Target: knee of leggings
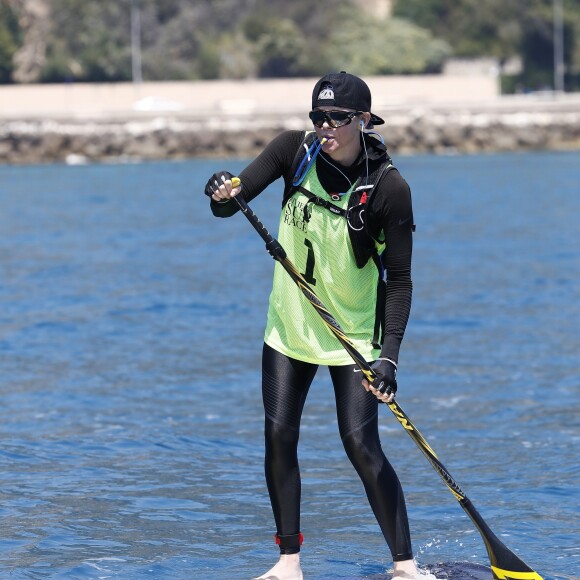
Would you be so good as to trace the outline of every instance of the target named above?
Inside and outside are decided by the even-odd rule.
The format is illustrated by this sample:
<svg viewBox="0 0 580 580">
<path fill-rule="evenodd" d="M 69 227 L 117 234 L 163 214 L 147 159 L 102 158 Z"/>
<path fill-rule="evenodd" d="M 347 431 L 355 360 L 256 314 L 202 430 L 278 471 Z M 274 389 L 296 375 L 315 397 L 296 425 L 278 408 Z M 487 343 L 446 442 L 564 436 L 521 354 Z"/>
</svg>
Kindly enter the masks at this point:
<svg viewBox="0 0 580 580">
<path fill-rule="evenodd" d="M 265 437 L 267 449 L 276 452 L 288 452 L 296 449 L 298 444 L 299 435 L 298 431 L 292 428 L 275 422 L 266 418 Z"/>
<path fill-rule="evenodd" d="M 376 445 L 370 445 L 361 431 L 356 431 L 348 435 L 342 440 L 347 456 L 357 471 L 372 469 L 378 468 L 382 461 L 382 454 Z"/>
</svg>

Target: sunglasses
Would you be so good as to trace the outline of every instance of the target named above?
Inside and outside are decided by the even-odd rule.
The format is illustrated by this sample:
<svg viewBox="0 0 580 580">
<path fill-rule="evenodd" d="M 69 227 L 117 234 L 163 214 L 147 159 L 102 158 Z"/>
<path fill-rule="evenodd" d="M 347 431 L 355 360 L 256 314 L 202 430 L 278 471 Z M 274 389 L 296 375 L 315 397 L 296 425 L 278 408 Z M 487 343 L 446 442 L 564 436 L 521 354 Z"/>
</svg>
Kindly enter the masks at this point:
<svg viewBox="0 0 580 580">
<path fill-rule="evenodd" d="M 329 126 L 333 128 L 341 127 L 350 124 L 353 118 L 363 113 L 359 111 L 356 112 L 338 111 L 328 111 L 314 110 L 309 113 L 309 117 L 315 127 L 321 128 L 326 120 Z"/>
</svg>

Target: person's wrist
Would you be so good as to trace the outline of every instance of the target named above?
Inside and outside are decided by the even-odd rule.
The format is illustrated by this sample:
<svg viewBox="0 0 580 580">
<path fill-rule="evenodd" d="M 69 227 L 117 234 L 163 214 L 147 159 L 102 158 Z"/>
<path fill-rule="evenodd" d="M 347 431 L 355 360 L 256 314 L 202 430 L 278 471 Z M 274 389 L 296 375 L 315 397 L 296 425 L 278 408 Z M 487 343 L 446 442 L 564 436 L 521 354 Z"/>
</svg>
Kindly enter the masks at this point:
<svg viewBox="0 0 580 580">
<path fill-rule="evenodd" d="M 397 362 L 392 359 L 388 357 L 380 357 L 376 360 L 380 360 L 390 362 L 397 370 Z"/>
</svg>

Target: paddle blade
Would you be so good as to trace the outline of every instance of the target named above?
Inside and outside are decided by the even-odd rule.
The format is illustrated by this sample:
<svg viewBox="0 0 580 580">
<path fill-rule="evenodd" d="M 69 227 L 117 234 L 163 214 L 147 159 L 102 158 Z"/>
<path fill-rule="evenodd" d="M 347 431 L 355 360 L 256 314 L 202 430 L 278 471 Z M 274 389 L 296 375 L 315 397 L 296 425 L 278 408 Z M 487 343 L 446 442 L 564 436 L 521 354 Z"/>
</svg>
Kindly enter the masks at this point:
<svg viewBox="0 0 580 580">
<path fill-rule="evenodd" d="M 494 579 L 499 580 L 544 580 L 541 576 L 535 572 L 513 572 L 499 569 L 492 566 L 492 570 Z"/>
<path fill-rule="evenodd" d="M 465 498 L 459 502 L 462 507 L 476 526 L 480 533 L 485 543 L 493 574 L 494 580 L 544 580 L 541 576 L 531 568 L 503 544 L 492 531 L 474 507 L 469 499 Z"/>
</svg>

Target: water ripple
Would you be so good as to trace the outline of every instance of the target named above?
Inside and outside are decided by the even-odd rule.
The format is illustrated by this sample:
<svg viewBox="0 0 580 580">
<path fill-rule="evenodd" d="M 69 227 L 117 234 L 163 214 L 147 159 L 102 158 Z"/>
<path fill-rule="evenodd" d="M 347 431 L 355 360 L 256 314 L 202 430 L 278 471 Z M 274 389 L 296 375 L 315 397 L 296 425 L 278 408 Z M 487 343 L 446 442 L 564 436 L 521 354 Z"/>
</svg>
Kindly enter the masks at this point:
<svg viewBox="0 0 580 580">
<path fill-rule="evenodd" d="M 0 412 L 0 576 L 14 579 L 87 578 L 245 579 L 268 568 L 275 557 L 274 530 L 263 474 L 262 414 L 259 371 L 262 336 L 273 264 L 244 219 L 213 220 L 200 191 L 217 164 L 194 161 L 135 165 L 0 167 L 0 266 L 2 405 Z M 399 165 L 413 187 L 416 223 L 413 312 L 401 354 L 399 376 L 401 404 L 495 532 L 550 580 L 580 578 L 578 465 L 579 391 L 580 252 L 573 215 L 579 215 L 580 160 L 577 153 L 437 158 L 428 156 L 401 158 Z M 303 490 L 304 567 L 310 579 L 389 579 L 391 562 L 361 486 L 347 460 L 338 435 L 328 374 L 322 370 L 314 381 L 305 411 L 300 449 Z M 418 561 L 448 580 L 484 579 L 487 557 L 480 535 L 386 408 L 380 426 L 385 451 L 396 468 L 405 489 Z M 262 220 L 273 228 L 279 212 L 279 186 L 252 202 Z M 230 171 L 240 170 L 242 162 L 230 162 Z"/>
</svg>

